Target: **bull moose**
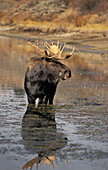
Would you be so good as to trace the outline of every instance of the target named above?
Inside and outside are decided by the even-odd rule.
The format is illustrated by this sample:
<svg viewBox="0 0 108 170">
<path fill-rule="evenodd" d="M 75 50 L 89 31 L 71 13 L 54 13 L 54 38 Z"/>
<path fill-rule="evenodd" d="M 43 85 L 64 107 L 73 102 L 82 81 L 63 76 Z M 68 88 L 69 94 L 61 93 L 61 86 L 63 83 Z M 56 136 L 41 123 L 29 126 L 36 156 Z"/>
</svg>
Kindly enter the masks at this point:
<svg viewBox="0 0 108 170">
<path fill-rule="evenodd" d="M 64 49 L 65 45 L 61 48 L 61 46 L 59 49 L 59 43 L 58 41 L 57 45 L 51 45 L 46 42 L 44 45 L 44 50 L 40 49 L 38 41 L 37 40 L 37 44 L 33 43 L 32 43 L 29 41 L 28 43 L 35 47 L 36 51 L 41 57 L 32 57 L 29 62 L 27 68 L 25 75 L 25 80 L 24 85 L 25 91 L 27 95 L 29 105 L 30 104 L 35 104 L 35 101 L 38 97 L 39 99 L 39 103 L 37 104 L 45 104 L 50 103 L 48 104 L 53 104 L 53 100 L 56 90 L 58 83 L 61 80 L 59 79 L 65 80 L 71 77 L 71 70 L 66 66 L 60 62 L 58 61 L 61 60 L 71 57 L 74 51 L 74 47 L 73 50 L 71 53 L 67 53 L 65 57 L 63 58 L 62 59 L 61 55 Z"/>
</svg>

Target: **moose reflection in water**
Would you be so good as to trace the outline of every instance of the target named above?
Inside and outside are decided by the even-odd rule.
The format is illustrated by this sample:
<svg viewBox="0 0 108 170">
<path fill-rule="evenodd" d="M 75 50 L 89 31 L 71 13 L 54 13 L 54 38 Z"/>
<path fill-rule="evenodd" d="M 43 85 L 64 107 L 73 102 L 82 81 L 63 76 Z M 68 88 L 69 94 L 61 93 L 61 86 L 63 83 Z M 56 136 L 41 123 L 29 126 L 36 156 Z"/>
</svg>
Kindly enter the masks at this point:
<svg viewBox="0 0 108 170">
<path fill-rule="evenodd" d="M 58 167 L 58 164 L 56 158 L 56 151 L 64 147 L 67 143 L 67 138 L 63 136 L 65 135 L 62 133 L 57 132 L 54 108 L 50 106 L 49 107 L 45 106 L 33 107 L 35 106 L 28 105 L 27 110 L 23 118 L 22 123 L 22 137 L 24 141 L 24 144 L 26 148 L 26 150 L 33 154 L 37 154 L 39 155 L 35 158 L 27 162 L 22 168 L 22 170 L 24 169 L 31 168 L 31 170 L 35 163 L 37 167 L 38 170 L 38 163 L 40 167 L 43 164 L 50 164 L 53 169 L 54 169 L 54 166 L 53 161 L 55 161 Z M 67 165 L 68 165 L 67 159 L 63 159 L 66 161 Z"/>
</svg>

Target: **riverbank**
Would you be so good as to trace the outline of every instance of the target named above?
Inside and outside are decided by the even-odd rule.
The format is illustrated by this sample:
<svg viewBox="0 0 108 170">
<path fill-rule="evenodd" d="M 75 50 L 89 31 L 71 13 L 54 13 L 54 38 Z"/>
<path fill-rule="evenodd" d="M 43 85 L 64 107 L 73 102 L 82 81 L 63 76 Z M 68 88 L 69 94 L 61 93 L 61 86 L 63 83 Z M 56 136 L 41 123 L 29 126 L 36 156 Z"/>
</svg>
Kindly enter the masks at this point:
<svg viewBox="0 0 108 170">
<path fill-rule="evenodd" d="M 48 40 L 50 37 L 54 37 L 51 39 L 61 39 L 70 38 L 77 41 L 82 40 L 108 40 L 108 34 L 107 27 L 103 25 L 103 27 L 99 25 L 92 25 L 94 26 L 89 25 L 85 27 L 77 28 L 73 28 L 73 30 L 64 32 L 60 31 L 57 31 L 58 29 L 58 27 L 54 26 L 51 27 L 53 28 L 49 28 L 48 24 L 44 25 L 41 25 L 41 28 L 39 25 L 29 26 L 30 25 L 23 26 L 19 26 L 19 28 L 18 29 L 15 25 L 11 26 L 0 26 L 0 34 L 3 35 L 9 36 L 9 35 L 21 37 L 28 37 L 28 36 L 32 38 L 36 38 L 37 36 L 44 39 L 46 36 Z M 106 28 L 105 30 L 102 28 Z M 56 31 L 54 31 L 55 28 Z"/>
<path fill-rule="evenodd" d="M 51 37 L 49 36 L 60 37 L 70 37 L 77 40 L 80 39 L 108 39 L 108 3 L 101 0 L 98 1 L 94 0 L 88 0 L 87 2 L 83 0 L 74 1 L 68 0 L 69 1 L 63 0 L 62 1 L 48 0 L 47 2 L 44 0 L 32 0 L 31 2 L 23 0 L 21 2 L 17 2 L 14 0 L 5 0 L 5 2 L 1 3 L 0 4 L 0 30 L 1 34 L 19 34 L 35 36 L 43 36 Z M 9 2 L 13 3 L 10 7 Z"/>
</svg>

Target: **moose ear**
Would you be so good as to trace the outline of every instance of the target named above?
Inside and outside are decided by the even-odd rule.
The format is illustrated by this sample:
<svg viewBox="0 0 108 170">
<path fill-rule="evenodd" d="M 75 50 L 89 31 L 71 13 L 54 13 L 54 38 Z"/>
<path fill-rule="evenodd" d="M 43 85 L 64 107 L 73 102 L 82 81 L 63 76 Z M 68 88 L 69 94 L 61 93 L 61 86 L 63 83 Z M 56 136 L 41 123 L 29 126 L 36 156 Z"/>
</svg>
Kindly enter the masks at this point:
<svg viewBox="0 0 108 170">
<path fill-rule="evenodd" d="M 65 58 L 66 59 L 72 56 L 71 54 L 67 54 Z"/>
</svg>

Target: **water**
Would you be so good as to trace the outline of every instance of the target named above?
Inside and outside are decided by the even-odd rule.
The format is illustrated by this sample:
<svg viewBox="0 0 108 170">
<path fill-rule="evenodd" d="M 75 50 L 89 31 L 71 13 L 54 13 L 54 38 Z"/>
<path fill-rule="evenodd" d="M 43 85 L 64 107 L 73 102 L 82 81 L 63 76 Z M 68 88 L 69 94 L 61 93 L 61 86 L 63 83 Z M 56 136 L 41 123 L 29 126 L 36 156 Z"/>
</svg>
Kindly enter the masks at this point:
<svg viewBox="0 0 108 170">
<path fill-rule="evenodd" d="M 51 169 L 66 170 L 108 170 L 108 56 L 106 48 L 101 49 L 101 51 L 95 52 L 97 48 L 90 43 L 85 44 L 76 44 L 76 49 L 75 56 L 64 63 L 69 66 L 72 71 L 72 78 L 68 80 L 59 83 L 54 101 L 54 106 L 44 106 L 35 108 L 27 106 L 27 98 L 23 88 L 24 76 L 29 56 L 35 55 L 33 50 L 29 47 L 24 39 L 17 39 L 10 37 L 0 37 L 0 170 L 19 170 L 24 167 L 29 169 L 31 165 L 33 170 L 36 169 L 36 164 L 39 165 L 38 170 L 49 170 Z M 71 43 L 66 40 L 67 44 L 66 49 L 70 51 Z M 91 47 L 95 50 L 89 51 Z M 83 58 L 86 54 L 86 60 Z"/>
</svg>

